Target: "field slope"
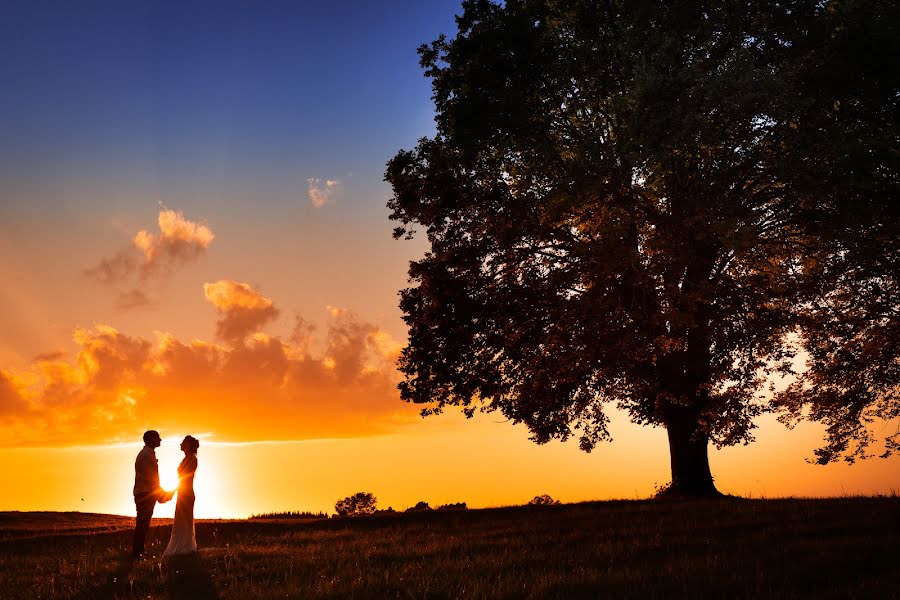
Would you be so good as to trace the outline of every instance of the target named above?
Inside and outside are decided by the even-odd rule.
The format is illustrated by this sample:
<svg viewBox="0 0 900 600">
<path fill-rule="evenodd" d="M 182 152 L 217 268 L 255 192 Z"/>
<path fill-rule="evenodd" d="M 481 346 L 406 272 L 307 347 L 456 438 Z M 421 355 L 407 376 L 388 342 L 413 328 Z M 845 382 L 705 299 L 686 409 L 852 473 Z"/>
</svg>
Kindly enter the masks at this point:
<svg viewBox="0 0 900 600">
<path fill-rule="evenodd" d="M 852 498 L 817 500 L 746 500 L 726 498 L 699 502 L 671 500 L 598 502 L 568 505 L 404 514 L 364 518 L 309 521 L 198 521 L 199 556 L 164 562 L 157 558 L 168 536 L 169 524 L 156 524 L 149 556 L 133 562 L 126 555 L 130 534 L 119 517 L 78 515 L 85 529 L 61 526 L 66 518 L 28 513 L 0 513 L 0 598 L 299 598 L 322 597 L 392 598 L 529 597 L 669 598 L 676 597 L 765 598 L 895 598 L 900 592 L 900 498 Z M 31 524 L 31 535 L 17 535 L 16 516 Z M 41 529 L 41 518 L 55 526 Z"/>
</svg>

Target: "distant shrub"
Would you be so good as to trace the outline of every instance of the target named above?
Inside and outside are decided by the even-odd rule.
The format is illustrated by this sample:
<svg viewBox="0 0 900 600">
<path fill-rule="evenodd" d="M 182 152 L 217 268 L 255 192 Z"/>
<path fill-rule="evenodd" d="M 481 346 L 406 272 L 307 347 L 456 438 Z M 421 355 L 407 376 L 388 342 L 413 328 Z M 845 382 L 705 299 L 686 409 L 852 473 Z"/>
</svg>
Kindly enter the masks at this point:
<svg viewBox="0 0 900 600">
<path fill-rule="evenodd" d="M 325 519 L 329 517 L 328 513 L 322 512 L 296 511 L 287 511 L 283 512 L 276 512 L 253 514 L 248 518 L 252 519 Z"/>
<path fill-rule="evenodd" d="M 438 506 L 435 510 L 442 511 L 467 510 L 467 504 L 464 502 L 460 502 L 456 503 L 450 503 Z"/>
<path fill-rule="evenodd" d="M 397 512 L 391 507 L 386 508 L 388 509 L 380 509 L 376 510 L 371 514 L 378 515 L 383 515 L 394 514 Z"/>
<path fill-rule="evenodd" d="M 377 506 L 377 499 L 373 494 L 366 492 L 359 492 L 336 502 L 335 507 L 338 516 L 342 517 L 368 515 L 375 513 Z"/>
<path fill-rule="evenodd" d="M 409 508 L 404 512 L 421 512 L 428 511 L 432 510 L 429 504 L 424 501 L 420 501 L 414 506 Z"/>
<path fill-rule="evenodd" d="M 561 503 L 557 500 L 553 499 L 550 495 L 545 494 L 536 496 L 528 502 L 528 505 L 557 505 Z"/>
</svg>

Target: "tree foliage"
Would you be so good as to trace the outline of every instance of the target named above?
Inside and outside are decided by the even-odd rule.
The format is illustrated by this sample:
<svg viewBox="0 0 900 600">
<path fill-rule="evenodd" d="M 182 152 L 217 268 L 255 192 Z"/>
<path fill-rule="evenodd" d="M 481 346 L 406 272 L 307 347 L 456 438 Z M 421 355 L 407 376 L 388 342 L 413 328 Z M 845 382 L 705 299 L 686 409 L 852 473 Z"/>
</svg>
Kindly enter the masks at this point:
<svg viewBox="0 0 900 600">
<path fill-rule="evenodd" d="M 557 505 L 561 503 L 557 500 L 553 499 L 550 495 L 546 494 L 542 494 L 534 497 L 528 503 L 528 505 Z"/>
<path fill-rule="evenodd" d="M 449 503 L 437 506 L 435 510 L 442 511 L 451 511 L 468 510 L 467 503 L 465 502 L 457 502 L 455 503 Z"/>
<path fill-rule="evenodd" d="M 584 451 L 610 438 L 606 405 L 615 403 L 639 423 L 668 429 L 675 491 L 713 492 L 706 451 L 708 441 L 719 447 L 753 441 L 754 417 L 775 410 L 791 423 L 805 414 L 828 425 L 827 445 L 818 452 L 820 462 L 865 455 L 872 420 L 898 418 L 898 149 L 898 9 L 896 3 L 876 0 L 601 2 L 582 0 L 466 0 L 454 40 L 442 37 L 419 49 L 422 67 L 433 82 L 437 134 L 389 161 L 386 176 L 394 191 L 390 204 L 398 238 L 424 230 L 431 249 L 410 267 L 411 287 L 402 292 L 401 303 L 409 329 L 409 344 L 401 356 L 401 398 L 426 405 L 425 415 L 458 405 L 469 417 L 478 409 L 496 411 L 528 427 L 537 443 L 578 434 Z M 801 349 L 809 355 L 808 367 L 788 389 L 774 397 L 765 382 L 792 373 Z"/>
<path fill-rule="evenodd" d="M 372 493 L 364 492 L 359 492 L 336 502 L 335 507 L 336 512 L 339 517 L 345 517 L 369 515 L 374 514 L 377 508 L 377 499 Z"/>
</svg>

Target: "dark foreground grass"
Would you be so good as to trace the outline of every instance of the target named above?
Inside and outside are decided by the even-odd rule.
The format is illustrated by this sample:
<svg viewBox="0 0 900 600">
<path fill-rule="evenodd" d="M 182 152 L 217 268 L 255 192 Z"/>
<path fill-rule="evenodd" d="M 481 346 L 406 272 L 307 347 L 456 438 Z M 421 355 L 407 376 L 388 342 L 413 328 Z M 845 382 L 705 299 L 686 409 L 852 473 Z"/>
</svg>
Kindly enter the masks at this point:
<svg viewBox="0 0 900 600">
<path fill-rule="evenodd" d="M 130 531 L 42 535 L 0 541 L 0 598 L 407 598 L 588 597 L 611 598 L 896 598 L 900 592 L 900 498 L 855 498 L 820 500 L 744 500 L 727 498 L 700 502 L 671 500 L 612 502 L 393 515 L 347 520 L 197 522 L 200 555 L 167 562 L 151 556 L 132 562 L 126 555 Z M 160 554 L 168 535 L 169 525 L 157 526 L 150 554 Z"/>
</svg>

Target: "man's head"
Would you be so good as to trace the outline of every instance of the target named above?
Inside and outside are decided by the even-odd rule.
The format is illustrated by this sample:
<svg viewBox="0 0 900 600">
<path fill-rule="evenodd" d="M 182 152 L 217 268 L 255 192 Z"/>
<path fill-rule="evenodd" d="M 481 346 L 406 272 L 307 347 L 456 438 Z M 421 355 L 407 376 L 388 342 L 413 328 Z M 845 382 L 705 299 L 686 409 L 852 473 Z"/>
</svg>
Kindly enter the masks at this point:
<svg viewBox="0 0 900 600">
<path fill-rule="evenodd" d="M 161 444 L 161 438 L 158 432 L 154 430 L 147 430 L 143 435 L 143 440 L 146 446 L 153 448 L 158 448 Z"/>
</svg>

